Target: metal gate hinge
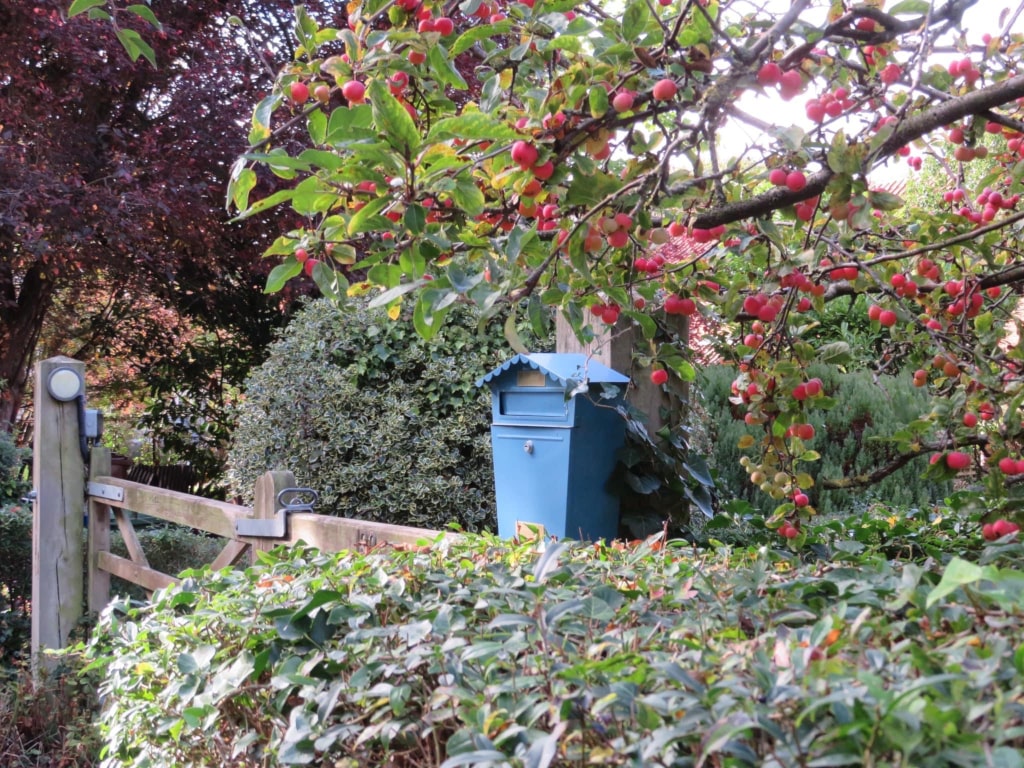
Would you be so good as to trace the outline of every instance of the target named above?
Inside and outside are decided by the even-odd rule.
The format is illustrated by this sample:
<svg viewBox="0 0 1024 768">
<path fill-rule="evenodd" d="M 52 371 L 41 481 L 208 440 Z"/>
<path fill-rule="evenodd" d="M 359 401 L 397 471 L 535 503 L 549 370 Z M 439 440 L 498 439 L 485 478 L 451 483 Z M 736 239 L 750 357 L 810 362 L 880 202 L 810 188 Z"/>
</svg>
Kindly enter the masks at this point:
<svg viewBox="0 0 1024 768">
<path fill-rule="evenodd" d="M 289 487 L 281 490 L 277 496 L 277 510 L 274 518 L 266 519 L 240 518 L 235 520 L 235 531 L 237 536 L 243 536 L 269 538 L 285 538 L 287 534 L 287 515 L 294 512 L 312 512 L 318 499 L 318 493 L 310 488 Z"/>
</svg>

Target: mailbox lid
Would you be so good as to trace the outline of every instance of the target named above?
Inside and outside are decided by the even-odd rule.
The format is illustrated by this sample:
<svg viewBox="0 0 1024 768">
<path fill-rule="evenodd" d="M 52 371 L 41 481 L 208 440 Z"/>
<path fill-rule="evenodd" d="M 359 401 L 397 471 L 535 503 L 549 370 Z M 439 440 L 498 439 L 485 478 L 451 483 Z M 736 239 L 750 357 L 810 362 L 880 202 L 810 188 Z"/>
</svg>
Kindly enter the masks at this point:
<svg viewBox="0 0 1024 768">
<path fill-rule="evenodd" d="M 531 353 L 517 355 L 474 382 L 479 387 L 489 383 L 492 389 L 513 386 L 517 371 L 527 369 L 538 371 L 548 378 L 551 385 L 558 385 L 563 389 L 570 387 L 574 389 L 585 381 L 588 383 L 626 385 L 630 378 L 581 353 Z"/>
<path fill-rule="evenodd" d="M 533 353 L 528 355 L 519 354 L 476 381 L 477 386 L 490 385 L 493 398 L 493 424 L 505 424 L 572 427 L 577 421 L 576 394 L 586 392 L 603 397 L 607 395 L 604 389 L 606 385 L 625 385 L 630 379 L 581 353 Z M 620 400 L 625 397 L 622 391 L 612 400 Z M 592 384 L 596 385 L 597 393 L 590 388 Z"/>
</svg>

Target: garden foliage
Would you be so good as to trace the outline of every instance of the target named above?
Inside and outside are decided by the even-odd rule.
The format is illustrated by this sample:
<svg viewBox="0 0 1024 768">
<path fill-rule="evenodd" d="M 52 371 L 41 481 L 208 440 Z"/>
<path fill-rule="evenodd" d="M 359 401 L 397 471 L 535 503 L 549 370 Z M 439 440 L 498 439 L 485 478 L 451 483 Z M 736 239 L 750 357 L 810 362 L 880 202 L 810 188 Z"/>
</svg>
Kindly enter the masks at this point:
<svg viewBox="0 0 1024 768">
<path fill-rule="evenodd" d="M 896 376 L 880 375 L 864 369 L 840 372 L 831 366 L 813 366 L 808 374 L 822 379 L 830 408 L 816 408 L 808 412 L 809 421 L 816 428 L 816 436 L 806 445 L 820 455 L 820 460 L 806 463 L 805 470 L 816 482 L 808 491 L 813 506 L 820 514 L 845 513 L 879 500 L 893 506 L 929 508 L 942 500 L 953 487 L 949 481 L 921 478 L 929 458 L 925 455 L 908 463 L 869 487 L 824 490 L 821 482 L 826 479 L 851 478 L 887 464 L 899 453 L 890 439 L 898 428 L 927 414 L 931 406 L 929 395 L 912 384 L 909 373 Z M 764 426 L 749 426 L 742 420 L 747 408 L 730 402 L 731 386 L 737 375 L 736 369 L 728 366 L 709 366 L 699 372 L 699 390 L 711 433 L 712 463 L 718 474 L 720 493 L 748 500 L 767 516 L 779 503 L 752 484 L 740 460 L 749 453 L 738 446 L 743 435 L 764 435 Z"/>
<path fill-rule="evenodd" d="M 549 542 L 544 552 L 472 535 L 401 551 L 325 555 L 309 549 L 277 550 L 248 571 L 195 572 L 140 610 L 114 606 L 103 615 L 89 653 L 104 676 L 102 724 L 110 751 L 106 766 L 293 765 L 566 766 L 837 766 L 841 765 L 1020 766 L 1024 745 L 1024 652 L 1021 648 L 1024 550 L 1011 539 L 995 543 L 975 563 L 953 555 L 900 564 L 877 557 L 855 538 L 833 542 L 835 560 L 827 567 L 767 548 L 699 554 L 687 547 L 648 542 L 627 548 Z M 945 538 L 946 552 L 957 548 L 956 534 L 938 517 L 906 522 L 923 545 Z"/>
<path fill-rule="evenodd" d="M 491 420 L 490 392 L 476 387 L 474 381 L 512 355 L 499 327 L 477 328 L 472 312 L 466 307 L 453 307 L 454 320 L 440 337 L 427 341 L 418 334 L 408 317 L 392 321 L 355 300 L 342 309 L 322 299 L 306 305 L 273 346 L 268 361 L 249 378 L 229 459 L 233 492 L 250 499 L 256 479 L 268 470 L 285 469 L 294 472 L 299 484 L 316 489 L 320 495 L 317 511 L 390 523 L 440 529 L 454 522 L 471 531 L 494 526 L 493 474 L 489 431 Z M 534 352 L 551 345 L 547 339 L 533 343 Z"/>
<path fill-rule="evenodd" d="M 15 660 L 23 657 L 30 630 L 29 606 L 32 592 L 32 516 L 30 511 L 17 506 L 5 507 L 0 505 L 0 667 L 6 667 Z"/>
<path fill-rule="evenodd" d="M 27 455 L 27 451 L 16 446 L 12 434 L 0 425 L 0 505 L 16 501 L 28 490 L 28 484 L 22 476 L 22 472 Z"/>
</svg>

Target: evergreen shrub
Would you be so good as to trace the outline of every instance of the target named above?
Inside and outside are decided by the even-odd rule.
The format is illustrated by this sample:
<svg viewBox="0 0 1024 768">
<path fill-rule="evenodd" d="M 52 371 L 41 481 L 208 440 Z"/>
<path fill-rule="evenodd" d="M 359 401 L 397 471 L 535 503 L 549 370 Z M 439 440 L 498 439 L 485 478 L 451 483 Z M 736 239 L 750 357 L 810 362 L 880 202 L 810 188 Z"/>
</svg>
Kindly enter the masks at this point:
<svg viewBox="0 0 1024 768">
<path fill-rule="evenodd" d="M 925 508 L 939 502 L 952 491 L 951 484 L 923 480 L 922 475 L 927 466 L 928 456 L 919 456 L 871 487 L 824 491 L 820 485 L 823 479 L 846 477 L 883 465 L 894 456 L 894 445 L 879 439 L 891 435 L 895 428 L 928 413 L 930 407 L 926 393 L 913 386 L 909 375 L 885 376 L 862 370 L 843 373 L 826 366 L 812 366 L 808 376 L 822 378 L 825 392 L 839 401 L 835 408 L 811 410 L 811 420 L 817 434 L 808 446 L 821 455 L 821 459 L 801 465 L 816 481 L 809 494 L 818 514 L 848 513 L 874 502 L 909 508 Z M 741 437 L 748 433 L 760 439 L 763 428 L 747 426 L 742 419 L 744 409 L 729 402 L 731 382 L 737 377 L 736 369 L 726 366 L 709 366 L 699 373 L 698 386 L 712 435 L 711 465 L 716 469 L 721 496 L 745 499 L 763 513 L 770 513 L 779 503 L 753 486 L 739 460 L 744 453 L 737 445 Z"/>
<path fill-rule="evenodd" d="M 18 506 L 0 507 L 0 669 L 7 667 L 23 656 L 28 643 L 30 628 L 29 608 L 32 590 L 32 515 L 29 509 Z"/>
<path fill-rule="evenodd" d="M 21 475 L 23 465 L 28 453 L 26 449 L 17 447 L 12 434 L 0 424 L 0 505 L 16 501 L 27 492 L 29 484 Z"/>
<path fill-rule="evenodd" d="M 475 387 L 474 381 L 512 355 L 497 323 L 479 331 L 471 309 L 455 305 L 437 338 L 424 340 L 407 317 L 392 321 L 384 313 L 352 300 L 343 310 L 325 300 L 316 300 L 303 307 L 272 347 L 267 362 L 249 376 L 229 456 L 229 481 L 234 493 L 249 502 L 256 479 L 267 470 L 292 470 L 299 485 L 319 491 L 318 512 L 396 524 L 441 529 L 454 523 L 471 532 L 495 527 L 492 457 L 490 443 L 491 404 L 489 390 Z M 519 330 L 534 351 L 551 348 L 552 339 L 531 340 L 525 328 Z"/>
</svg>

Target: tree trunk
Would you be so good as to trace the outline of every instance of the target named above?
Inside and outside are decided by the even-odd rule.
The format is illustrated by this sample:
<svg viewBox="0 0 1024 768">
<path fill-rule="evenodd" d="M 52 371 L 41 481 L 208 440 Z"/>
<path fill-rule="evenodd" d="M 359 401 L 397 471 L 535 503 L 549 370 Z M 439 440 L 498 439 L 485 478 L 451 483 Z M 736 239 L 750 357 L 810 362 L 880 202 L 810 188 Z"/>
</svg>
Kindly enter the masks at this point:
<svg viewBox="0 0 1024 768">
<path fill-rule="evenodd" d="M 0 428 L 10 429 L 20 409 L 31 371 L 33 357 L 45 317 L 53 302 L 54 282 L 43 275 L 41 264 L 35 264 L 26 272 L 18 285 L 10 265 L 0 268 L 0 348 Z"/>
</svg>

